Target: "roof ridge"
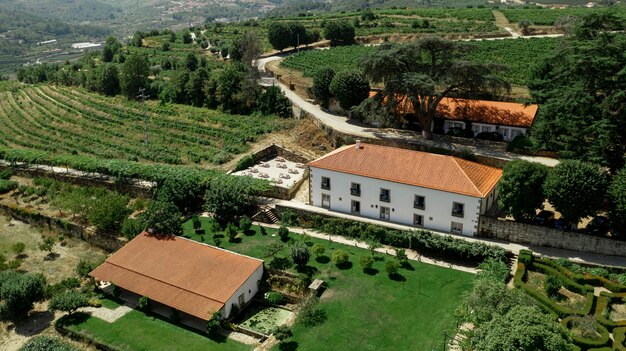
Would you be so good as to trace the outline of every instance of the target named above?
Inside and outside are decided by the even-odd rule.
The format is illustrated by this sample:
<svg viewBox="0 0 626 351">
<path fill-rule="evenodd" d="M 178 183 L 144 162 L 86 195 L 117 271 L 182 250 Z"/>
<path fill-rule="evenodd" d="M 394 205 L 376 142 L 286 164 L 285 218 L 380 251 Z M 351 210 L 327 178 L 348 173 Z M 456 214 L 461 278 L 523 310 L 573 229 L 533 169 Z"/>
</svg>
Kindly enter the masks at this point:
<svg viewBox="0 0 626 351">
<path fill-rule="evenodd" d="M 465 177 L 469 180 L 471 184 L 481 196 L 482 197 L 486 196 L 485 195 L 476 185 L 472 179 L 469 176 L 465 170 L 459 163 L 458 161 L 462 159 L 453 156 L 449 156 L 454 160 L 455 163 L 459 168 Z M 464 160 L 462 160 L 466 162 L 468 161 Z"/>
<path fill-rule="evenodd" d="M 210 300 L 223 304 L 225 304 L 225 301 L 220 301 L 213 298 L 209 297 L 188 289 L 166 282 L 160 279 L 155 278 L 128 268 L 112 262 L 106 260 L 105 263 L 110 264 L 124 270 L 132 272 L 147 278 L 150 279 L 160 282 L 164 284 L 190 293 L 201 297 Z"/>
<path fill-rule="evenodd" d="M 207 244 L 206 243 L 198 242 L 192 239 L 183 237 L 184 236 L 180 236 L 172 235 L 176 238 L 178 238 L 186 240 L 194 244 L 198 244 L 209 247 L 213 249 L 214 249 L 225 252 L 229 254 L 232 254 L 244 257 L 252 260 L 257 261 L 262 264 L 264 260 L 253 257 L 222 248 Z"/>
</svg>

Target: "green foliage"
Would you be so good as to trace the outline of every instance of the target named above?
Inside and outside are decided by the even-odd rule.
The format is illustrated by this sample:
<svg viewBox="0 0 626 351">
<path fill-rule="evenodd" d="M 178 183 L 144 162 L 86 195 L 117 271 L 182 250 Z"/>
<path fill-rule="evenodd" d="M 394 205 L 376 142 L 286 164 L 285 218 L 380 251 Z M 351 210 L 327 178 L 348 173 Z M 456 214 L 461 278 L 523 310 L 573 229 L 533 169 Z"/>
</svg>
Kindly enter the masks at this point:
<svg viewBox="0 0 626 351">
<path fill-rule="evenodd" d="M 557 165 L 548 175 L 544 183 L 545 195 L 553 206 L 567 219 L 577 224 L 581 218 L 595 215 L 602 206 L 608 183 L 606 174 L 601 168 L 593 164 L 575 160 L 564 160 Z"/>
<path fill-rule="evenodd" d="M 299 307 L 297 315 L 296 324 L 298 324 L 308 328 L 316 326 L 324 323 L 327 319 L 327 315 L 325 311 L 319 306 L 319 297 L 311 296 L 304 300 Z"/>
<path fill-rule="evenodd" d="M 46 251 L 50 253 L 51 253 L 56 242 L 55 241 L 54 237 L 48 236 L 44 238 L 43 241 L 38 244 L 39 249 L 42 251 Z"/>
<path fill-rule="evenodd" d="M 335 265 L 340 266 L 347 264 L 349 261 L 349 255 L 347 252 L 340 249 L 336 249 L 332 254 L 332 260 Z"/>
<path fill-rule="evenodd" d="M 367 270 L 371 269 L 374 263 L 374 259 L 370 256 L 362 256 L 359 261 L 360 265 L 364 271 Z"/>
<path fill-rule="evenodd" d="M 89 221 L 101 232 L 115 232 L 119 230 L 124 220 L 126 219 L 130 212 L 129 208 L 127 207 L 129 199 L 127 196 L 112 192 L 109 192 L 98 198 L 98 201 L 94 202 L 88 214 Z"/>
<path fill-rule="evenodd" d="M 248 216 L 244 216 L 240 219 L 239 223 L 239 227 L 243 232 L 248 231 L 250 230 L 252 226 L 252 222 L 250 218 Z"/>
<path fill-rule="evenodd" d="M 544 283 L 544 290 L 547 296 L 551 297 L 552 298 L 556 298 L 559 292 L 559 291 L 563 284 L 562 282 L 557 276 L 553 275 L 548 275 L 545 280 Z"/>
<path fill-rule="evenodd" d="M 613 176 L 609 189 L 608 194 L 611 201 L 610 214 L 611 220 L 614 226 L 619 229 L 622 233 L 626 233 L 626 169 L 622 169 Z"/>
<path fill-rule="evenodd" d="M 284 303 L 285 299 L 283 295 L 279 292 L 272 291 L 268 293 L 267 300 L 269 302 L 272 304 L 280 305 L 280 304 Z"/>
<path fill-rule="evenodd" d="M 120 75 L 120 84 L 122 93 L 129 99 L 133 100 L 138 99 L 138 95 L 140 94 L 140 89 L 147 87 L 147 81 L 149 73 L 149 66 L 145 57 L 137 52 L 133 52 L 126 60 L 122 67 Z"/>
<path fill-rule="evenodd" d="M 18 256 L 24 253 L 26 247 L 25 243 L 21 242 L 15 242 L 11 247 L 11 251 Z"/>
<path fill-rule="evenodd" d="M 45 293 L 46 280 L 44 276 L 40 274 L 30 274 L 26 273 L 22 274 L 11 270 L 0 272 L 0 319 L 13 319 L 24 315 L 33 308 L 33 303 L 44 299 Z"/>
<path fill-rule="evenodd" d="M 336 46 L 349 45 L 354 43 L 355 33 L 355 28 L 348 21 L 342 20 L 340 21 L 332 21 L 325 24 L 323 34 L 324 38 L 331 41 L 331 46 Z"/>
<path fill-rule="evenodd" d="M 71 345 L 63 341 L 61 338 L 42 335 L 39 335 L 29 339 L 19 350 L 22 351 L 79 351 Z"/>
<path fill-rule="evenodd" d="M 182 215 L 176 206 L 171 203 L 159 201 L 152 201 L 149 207 L 141 216 L 141 220 L 145 228 L 152 229 L 156 234 L 175 235 L 179 235 L 181 232 L 181 227 L 182 223 L 181 220 Z"/>
<path fill-rule="evenodd" d="M 146 296 L 141 296 L 138 300 L 137 308 L 143 311 L 147 311 L 149 309 L 150 305 L 150 301 L 148 297 Z"/>
<path fill-rule="evenodd" d="M 510 274 L 510 270 L 506 263 L 496 259 L 492 258 L 487 258 L 486 260 L 479 264 L 479 269 L 483 270 L 477 276 L 496 282 L 503 283 L 507 282 Z"/>
<path fill-rule="evenodd" d="M 312 92 L 315 99 L 323 108 L 328 108 L 329 100 L 332 96 L 330 89 L 331 83 L 335 75 L 334 69 L 330 67 L 323 67 L 318 69 L 313 76 L 313 81 Z M 289 63 L 284 65 L 289 66 Z"/>
<path fill-rule="evenodd" d="M 292 332 L 291 331 L 288 326 L 284 325 L 283 325 L 276 327 L 272 332 L 272 333 L 276 339 L 280 342 L 281 342 L 293 336 Z"/>
<path fill-rule="evenodd" d="M 1 179 L 0 180 L 0 194 L 4 194 L 14 190 L 18 188 L 18 182 Z"/>
<path fill-rule="evenodd" d="M 272 243 L 266 246 L 265 248 L 265 252 L 263 256 L 263 257 L 268 258 L 275 258 L 276 255 L 284 248 L 284 244 L 283 244 L 279 242 L 272 242 Z"/>
<path fill-rule="evenodd" d="M 610 342 L 609 333 L 605 328 L 594 321 L 593 317 L 575 316 L 570 316 L 561 320 L 561 325 L 566 329 L 573 330 L 571 338 L 576 345 L 583 347 L 586 349 L 592 347 L 600 347 L 608 345 Z"/>
<path fill-rule="evenodd" d="M 277 232 L 278 235 L 281 240 L 281 241 L 286 242 L 289 240 L 289 229 L 284 226 L 280 226 Z"/>
<path fill-rule="evenodd" d="M 325 252 L 325 248 L 324 246 L 319 244 L 316 244 L 311 247 L 311 252 L 318 258 L 324 254 Z"/>
<path fill-rule="evenodd" d="M 526 351 L 532 351 L 536 350 L 549 351 L 560 351 L 569 349 L 570 338 L 565 331 L 559 325 L 554 317 L 544 314 L 537 308 L 531 306 L 514 306 L 507 313 L 483 324 L 480 329 L 476 331 L 472 340 L 473 345 L 476 350 L 491 351 L 497 351 L 510 349 L 510 345 L 516 345 L 515 350 Z"/>
<path fill-rule="evenodd" d="M 9 180 L 11 177 L 13 175 L 11 170 L 7 169 L 0 171 L 0 180 Z"/>
<path fill-rule="evenodd" d="M 254 196 L 259 194 L 266 189 L 267 182 L 259 182 L 250 177 L 238 177 L 233 176 L 229 177 L 219 177 L 208 180 L 207 189 L 205 195 L 205 209 L 214 214 L 216 219 L 221 223 L 233 222 L 235 218 L 246 213 L 255 204 L 255 200 Z"/>
<path fill-rule="evenodd" d="M 142 232 L 146 228 L 143 221 L 139 219 L 133 218 L 127 218 L 122 222 L 120 230 L 123 236 L 128 239 L 132 239 Z"/>
<path fill-rule="evenodd" d="M 285 209 L 280 215 L 280 222 L 285 226 L 297 226 L 299 223 L 299 218 L 297 214 L 297 213 L 292 210 L 289 209 Z"/>
<path fill-rule="evenodd" d="M 271 86 L 258 96 L 256 103 L 257 107 L 256 108 L 261 114 L 268 115 L 276 115 L 282 118 L 288 118 L 293 117 L 293 113 L 291 101 L 286 96 L 278 86 Z"/>
<path fill-rule="evenodd" d="M 79 308 L 88 306 L 89 299 L 86 295 L 74 290 L 69 290 L 53 296 L 49 303 L 49 310 L 54 311 L 61 311 L 66 312 L 71 315 L 74 312 Z"/>
<path fill-rule="evenodd" d="M 537 208 L 541 208 L 545 198 L 543 192 L 543 185 L 548 174 L 548 168 L 538 163 L 529 162 L 524 160 L 514 160 L 506 164 L 503 170 L 503 174 L 498 186 L 498 190 L 499 196 L 498 200 L 499 208 L 503 210 L 506 214 L 512 216 L 518 220 L 530 220 L 535 216 Z"/>
<path fill-rule="evenodd" d="M 221 316 L 219 312 L 215 312 L 212 316 L 212 318 L 207 322 L 206 329 L 210 337 L 216 337 L 219 333 L 221 327 L 221 323 L 220 322 Z"/>
<path fill-rule="evenodd" d="M 523 249 L 519 252 L 518 258 L 518 262 L 528 266 L 532 265 L 534 258 L 532 251 Z"/>
<path fill-rule="evenodd" d="M 269 42 L 274 49 L 281 51 L 290 46 L 292 42 L 292 32 L 290 26 L 281 22 L 276 22 L 271 23 L 268 28 L 268 38 Z"/>
<path fill-rule="evenodd" d="M 76 273 L 81 279 L 88 276 L 88 274 L 101 264 L 101 262 L 92 261 L 80 259 L 75 268 Z"/>
<path fill-rule="evenodd" d="M 529 298 L 522 292 L 516 289 L 509 289 L 506 285 L 501 282 L 489 279 L 478 279 L 475 283 L 473 289 L 464 296 L 461 304 L 457 309 L 456 314 L 464 320 L 470 322 L 479 327 L 483 324 L 503 315 L 507 314 L 509 310 L 516 306 L 528 305 L 530 302 Z"/>
<path fill-rule="evenodd" d="M 340 105 L 344 110 L 348 110 L 354 106 L 359 104 L 368 97 L 370 89 L 369 82 L 360 72 L 354 70 L 352 71 L 343 71 L 338 73 L 333 77 L 328 90 L 338 99 Z"/>
<path fill-rule="evenodd" d="M 309 247 L 305 243 L 301 241 L 297 241 L 291 245 L 290 250 L 290 256 L 293 262 L 299 266 L 303 266 L 307 264 L 310 258 L 311 254 Z"/>
<path fill-rule="evenodd" d="M 400 268 L 400 263 L 396 260 L 386 260 L 384 265 L 386 273 L 391 276 L 392 276 L 398 273 L 398 271 Z"/>
<path fill-rule="evenodd" d="M 225 232 L 225 233 L 229 240 L 229 242 L 235 242 L 238 233 L 237 229 L 235 225 L 229 222 L 226 227 Z"/>
</svg>

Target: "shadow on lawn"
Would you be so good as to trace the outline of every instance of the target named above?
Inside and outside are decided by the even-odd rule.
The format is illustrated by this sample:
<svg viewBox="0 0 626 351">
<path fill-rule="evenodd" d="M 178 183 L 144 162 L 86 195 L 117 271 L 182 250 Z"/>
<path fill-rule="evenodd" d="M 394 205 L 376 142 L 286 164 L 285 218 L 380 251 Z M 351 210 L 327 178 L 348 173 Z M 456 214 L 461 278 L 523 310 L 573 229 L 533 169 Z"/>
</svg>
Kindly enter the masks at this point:
<svg viewBox="0 0 626 351">
<path fill-rule="evenodd" d="M 329 257 L 325 255 L 321 255 L 321 256 L 315 258 L 316 262 L 317 262 L 321 264 L 326 264 L 330 262 L 330 258 Z"/>
<path fill-rule="evenodd" d="M 379 270 L 374 268 L 363 268 L 363 272 L 368 275 L 373 276 L 379 273 Z"/>
<path fill-rule="evenodd" d="M 343 270 L 348 270 L 352 268 L 353 267 L 353 263 L 349 261 L 345 262 L 343 262 L 335 265 L 338 269 Z"/>
<path fill-rule="evenodd" d="M 306 265 L 304 266 L 296 266 L 296 271 L 299 273 L 303 273 L 307 275 L 308 276 L 312 276 L 318 272 L 320 271 L 315 267 L 314 267 Z"/>
<path fill-rule="evenodd" d="M 294 351 L 298 349 L 298 343 L 295 341 L 288 341 L 286 342 L 282 342 L 278 345 L 278 349 L 281 351 Z"/>
<path fill-rule="evenodd" d="M 54 314 L 49 311 L 36 311 L 30 313 L 27 318 L 19 320 L 15 324 L 15 331 L 18 335 L 27 336 L 31 336 L 36 335 L 40 333 L 50 326 L 51 323 L 54 319 Z"/>
<path fill-rule="evenodd" d="M 389 274 L 389 278 L 392 280 L 402 282 L 406 281 L 406 278 L 402 275 L 398 273 L 392 273 L 394 274 Z"/>
<path fill-rule="evenodd" d="M 91 314 L 80 312 L 75 312 L 75 313 L 61 317 L 57 322 L 60 326 L 68 327 L 69 326 L 78 325 L 83 323 L 92 316 L 89 315 Z"/>
</svg>

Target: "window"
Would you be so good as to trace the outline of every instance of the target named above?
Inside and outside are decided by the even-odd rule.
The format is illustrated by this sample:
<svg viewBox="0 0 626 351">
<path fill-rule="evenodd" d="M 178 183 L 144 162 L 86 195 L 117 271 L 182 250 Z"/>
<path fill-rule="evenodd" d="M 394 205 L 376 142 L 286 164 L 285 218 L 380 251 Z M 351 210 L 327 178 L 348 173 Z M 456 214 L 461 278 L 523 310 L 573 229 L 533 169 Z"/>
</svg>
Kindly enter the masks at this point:
<svg viewBox="0 0 626 351">
<path fill-rule="evenodd" d="M 330 178 L 326 177 L 322 177 L 321 180 L 321 188 L 326 190 L 330 190 Z"/>
<path fill-rule="evenodd" d="M 452 222 L 451 225 L 451 232 L 453 233 L 462 234 L 463 230 L 463 224 L 461 223 L 456 222 Z"/>
<path fill-rule="evenodd" d="M 423 226 L 423 216 L 418 214 L 414 214 L 414 223 L 413 221 L 414 226 Z"/>
<path fill-rule="evenodd" d="M 331 202 L 330 195 L 328 194 L 322 194 L 322 206 L 323 208 L 330 209 L 330 200 Z"/>
<path fill-rule="evenodd" d="M 385 220 L 389 220 L 390 218 L 390 208 L 388 207 L 381 206 L 380 209 L 380 219 Z"/>
<path fill-rule="evenodd" d="M 455 202 L 453 202 L 452 211 L 452 216 L 459 217 L 464 217 L 464 204 Z"/>
<path fill-rule="evenodd" d="M 380 191 L 380 201 L 383 202 L 390 202 L 390 190 L 388 189 L 381 188 Z"/>
<path fill-rule="evenodd" d="M 414 208 L 424 210 L 425 208 L 425 197 L 420 195 L 415 195 L 414 198 Z"/>
<path fill-rule="evenodd" d="M 245 304 L 245 300 L 244 293 L 243 293 L 238 296 L 238 304 L 241 309 Z"/>
<path fill-rule="evenodd" d="M 352 201 L 351 204 L 351 212 L 357 214 L 361 213 L 360 212 L 360 202 L 358 201 Z"/>
<path fill-rule="evenodd" d="M 351 185 L 350 192 L 352 196 L 359 196 L 361 195 L 361 191 L 360 184 L 358 183 L 351 183 Z"/>
</svg>

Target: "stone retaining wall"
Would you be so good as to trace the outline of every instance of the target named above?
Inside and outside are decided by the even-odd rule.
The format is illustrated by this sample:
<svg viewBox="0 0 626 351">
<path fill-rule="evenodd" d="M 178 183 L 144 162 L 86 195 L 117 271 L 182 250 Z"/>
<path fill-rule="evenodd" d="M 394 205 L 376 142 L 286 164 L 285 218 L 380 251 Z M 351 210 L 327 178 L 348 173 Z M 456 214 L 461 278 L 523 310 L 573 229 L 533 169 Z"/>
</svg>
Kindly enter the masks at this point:
<svg viewBox="0 0 626 351">
<path fill-rule="evenodd" d="M 548 227 L 546 227 L 483 216 L 480 219 L 480 226 L 479 237 L 503 240 L 517 243 L 562 249 L 598 254 L 621 256 L 626 257 L 626 241 L 621 241 L 578 233 L 562 231 Z"/>
</svg>

